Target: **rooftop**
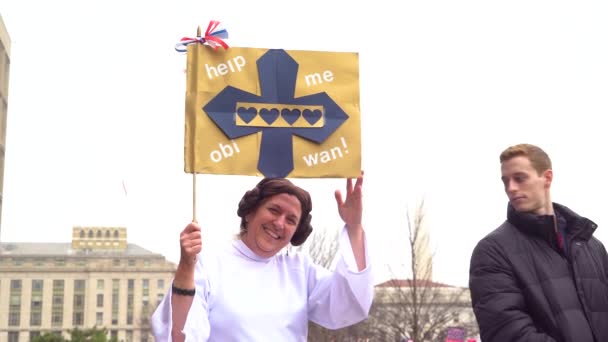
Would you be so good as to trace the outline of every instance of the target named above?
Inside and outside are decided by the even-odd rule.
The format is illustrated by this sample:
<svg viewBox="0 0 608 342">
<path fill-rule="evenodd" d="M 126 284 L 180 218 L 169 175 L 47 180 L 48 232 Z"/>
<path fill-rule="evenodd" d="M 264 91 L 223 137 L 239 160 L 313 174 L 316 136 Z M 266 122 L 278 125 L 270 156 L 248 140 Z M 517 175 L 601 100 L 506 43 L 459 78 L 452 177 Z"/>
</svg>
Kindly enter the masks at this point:
<svg viewBox="0 0 608 342">
<path fill-rule="evenodd" d="M 378 287 L 386 288 L 391 287 L 411 287 L 415 284 L 419 287 L 456 287 L 451 285 L 435 282 L 431 280 L 427 279 L 417 279 L 415 283 L 414 282 L 412 279 L 391 279 L 375 286 Z"/>
<path fill-rule="evenodd" d="M 115 255 L 126 256 L 148 256 L 160 256 L 158 253 L 154 253 L 135 244 L 129 243 L 126 245 L 126 249 L 122 250 L 110 249 L 72 249 L 72 243 L 43 243 L 21 242 L 8 242 L 4 243 L 0 243 L 0 256 L 65 256 L 63 257 L 88 255 L 91 256 L 111 256 Z"/>
</svg>

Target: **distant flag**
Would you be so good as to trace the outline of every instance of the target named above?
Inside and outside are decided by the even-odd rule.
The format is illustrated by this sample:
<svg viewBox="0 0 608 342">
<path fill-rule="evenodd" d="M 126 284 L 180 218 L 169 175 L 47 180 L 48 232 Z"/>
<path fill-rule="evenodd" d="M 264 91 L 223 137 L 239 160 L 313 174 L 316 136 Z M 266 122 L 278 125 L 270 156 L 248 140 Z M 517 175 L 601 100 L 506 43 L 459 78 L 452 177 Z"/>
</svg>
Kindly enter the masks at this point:
<svg viewBox="0 0 608 342">
<path fill-rule="evenodd" d="M 464 342 L 465 338 L 465 330 L 461 328 L 451 327 L 452 328 L 448 328 L 447 333 L 446 342 Z"/>
<path fill-rule="evenodd" d="M 126 184 L 124 178 L 122 181 L 122 186 L 124 193 L 125 197 L 127 197 L 127 189 Z"/>
</svg>

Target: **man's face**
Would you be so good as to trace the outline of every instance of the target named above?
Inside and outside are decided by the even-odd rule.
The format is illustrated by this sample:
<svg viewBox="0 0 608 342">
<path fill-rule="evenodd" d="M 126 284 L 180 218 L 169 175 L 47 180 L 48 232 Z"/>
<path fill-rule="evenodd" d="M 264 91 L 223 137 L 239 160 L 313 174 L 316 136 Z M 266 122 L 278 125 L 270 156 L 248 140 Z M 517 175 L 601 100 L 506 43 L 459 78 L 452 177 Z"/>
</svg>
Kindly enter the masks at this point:
<svg viewBox="0 0 608 342">
<path fill-rule="evenodd" d="M 530 160 L 524 156 L 517 156 L 502 163 L 501 167 L 502 179 L 506 193 L 512 206 L 519 212 L 527 212 L 542 215 L 548 214 L 548 207 L 550 207 L 549 190 L 552 178 L 552 170 L 546 170 L 540 176 L 531 164 Z"/>
</svg>

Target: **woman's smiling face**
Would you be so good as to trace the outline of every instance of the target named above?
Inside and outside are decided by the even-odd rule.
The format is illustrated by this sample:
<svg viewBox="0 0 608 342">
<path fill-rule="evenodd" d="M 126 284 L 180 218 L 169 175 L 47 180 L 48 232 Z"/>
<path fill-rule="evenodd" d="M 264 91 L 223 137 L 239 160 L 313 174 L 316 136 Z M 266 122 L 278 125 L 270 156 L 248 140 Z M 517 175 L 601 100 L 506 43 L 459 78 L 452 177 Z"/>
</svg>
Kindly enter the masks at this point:
<svg viewBox="0 0 608 342">
<path fill-rule="evenodd" d="M 246 232 L 242 237 L 243 242 L 255 253 L 262 257 L 272 257 L 289 243 L 297 228 L 301 217 L 301 205 L 297 197 L 293 195 L 285 193 L 281 193 L 268 198 L 259 205 L 256 210 L 246 216 L 246 221 L 247 227 Z"/>
</svg>

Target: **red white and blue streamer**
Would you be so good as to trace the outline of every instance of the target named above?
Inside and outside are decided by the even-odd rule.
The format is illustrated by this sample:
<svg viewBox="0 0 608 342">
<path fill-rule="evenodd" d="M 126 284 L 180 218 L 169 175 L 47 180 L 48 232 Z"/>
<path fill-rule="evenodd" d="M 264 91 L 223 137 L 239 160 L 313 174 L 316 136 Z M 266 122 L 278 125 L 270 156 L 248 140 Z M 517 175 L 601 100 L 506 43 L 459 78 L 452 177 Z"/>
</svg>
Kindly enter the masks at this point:
<svg viewBox="0 0 608 342">
<path fill-rule="evenodd" d="M 210 46 L 214 49 L 221 47 L 228 50 L 228 46 L 223 39 L 228 39 L 228 34 L 227 30 L 220 27 L 220 21 L 211 20 L 205 32 L 204 36 L 200 37 L 193 38 L 187 37 L 182 38 L 179 43 L 176 43 L 175 50 L 181 53 L 187 52 L 187 46 L 194 43 L 205 44 Z"/>
</svg>

